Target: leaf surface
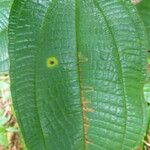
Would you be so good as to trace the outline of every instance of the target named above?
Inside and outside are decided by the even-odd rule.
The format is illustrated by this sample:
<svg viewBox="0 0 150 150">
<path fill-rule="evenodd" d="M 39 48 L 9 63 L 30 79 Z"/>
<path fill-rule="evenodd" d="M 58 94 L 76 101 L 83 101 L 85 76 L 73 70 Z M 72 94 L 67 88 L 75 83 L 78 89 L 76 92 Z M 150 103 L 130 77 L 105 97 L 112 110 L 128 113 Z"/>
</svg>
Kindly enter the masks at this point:
<svg viewBox="0 0 150 150">
<path fill-rule="evenodd" d="M 139 13 L 144 22 L 147 32 L 148 36 L 149 48 L 150 50 L 150 1 L 148 0 L 142 0 L 137 6 Z"/>
<path fill-rule="evenodd" d="M 147 126 L 147 106 L 144 100 L 143 91 L 143 87 L 145 79 L 145 52 L 147 45 L 144 25 L 142 23 L 135 8 L 129 0 L 110 0 L 106 1 L 102 0 L 66 0 L 60 1 L 56 0 L 50 1 L 45 0 L 41 1 L 29 0 L 15 0 L 11 13 L 9 29 L 9 50 L 11 66 L 11 87 L 14 106 L 19 123 L 28 148 L 32 150 L 95 150 L 130 150 L 135 149 L 142 140 Z"/>
<path fill-rule="evenodd" d="M 8 36 L 7 34 L 8 20 L 10 8 L 12 1 L 13 0 L 0 0 L 0 72 L 8 72 L 9 65 L 8 54 Z"/>
</svg>

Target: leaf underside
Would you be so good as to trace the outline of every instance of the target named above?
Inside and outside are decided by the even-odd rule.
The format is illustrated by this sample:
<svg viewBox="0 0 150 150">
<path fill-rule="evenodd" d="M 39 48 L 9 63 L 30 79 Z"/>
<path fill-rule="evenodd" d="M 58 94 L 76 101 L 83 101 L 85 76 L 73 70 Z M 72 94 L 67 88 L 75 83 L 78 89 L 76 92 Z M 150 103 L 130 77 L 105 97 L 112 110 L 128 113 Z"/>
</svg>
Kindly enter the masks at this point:
<svg viewBox="0 0 150 150">
<path fill-rule="evenodd" d="M 131 150 L 137 147 L 140 143 L 144 135 L 147 123 L 147 107 L 143 97 L 143 88 L 145 77 L 145 60 L 146 41 L 144 27 L 139 17 L 135 8 L 129 0 L 69 0 L 65 0 L 61 1 L 57 0 L 44 0 L 40 1 L 32 0 L 15 0 L 13 6 L 10 17 L 9 34 L 9 48 L 10 62 L 11 86 L 13 101 L 17 117 L 28 149 L 35 150 L 95 150 Z M 53 60 L 49 65 L 47 60 Z M 57 65 L 53 64 L 58 61 Z"/>
<path fill-rule="evenodd" d="M 8 23 L 8 19 L 10 8 L 12 1 L 13 0 L 0 0 L 0 73 L 7 72 L 8 72 L 9 65 L 8 56 L 8 37 L 7 33 Z"/>
</svg>

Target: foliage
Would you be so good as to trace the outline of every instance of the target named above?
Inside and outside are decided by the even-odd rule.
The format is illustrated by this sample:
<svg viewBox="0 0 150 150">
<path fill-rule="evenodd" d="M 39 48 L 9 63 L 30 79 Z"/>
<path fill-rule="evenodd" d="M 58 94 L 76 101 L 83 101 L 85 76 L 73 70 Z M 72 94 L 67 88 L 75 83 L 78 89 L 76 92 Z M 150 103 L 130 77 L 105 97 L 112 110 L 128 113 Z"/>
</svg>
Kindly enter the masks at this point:
<svg viewBox="0 0 150 150">
<path fill-rule="evenodd" d="M 144 87 L 145 98 L 148 103 L 150 103 L 150 1 L 148 0 L 143 0 L 142 2 L 137 5 L 138 10 L 141 17 L 145 25 L 147 33 L 148 43 L 149 41 L 148 54 L 149 52 L 148 57 L 148 67 L 147 78 L 147 82 Z M 150 117 L 150 104 L 149 106 L 149 119 Z M 149 125 L 149 129 L 150 131 L 150 127 Z"/>
<path fill-rule="evenodd" d="M 138 10 L 141 17 L 144 22 L 147 32 L 148 39 L 149 45 L 149 51 L 150 49 L 150 1 L 148 0 L 143 0 L 142 2 L 137 5 Z"/>
<path fill-rule="evenodd" d="M 81 150 L 85 149 L 92 150 L 121 150 L 128 150 L 135 149 L 141 142 L 144 136 L 147 126 L 147 121 L 148 107 L 144 100 L 143 92 L 146 70 L 145 71 L 146 61 L 145 51 L 147 47 L 145 28 L 135 8 L 129 0 L 110 0 L 106 1 L 100 0 L 53 1 L 49 0 L 38 1 L 32 0 L 15 0 L 11 11 L 9 29 L 9 45 L 11 85 L 14 106 L 18 120 L 20 126 L 28 149 L 35 150 L 55 149 L 68 150 Z"/>
<path fill-rule="evenodd" d="M 11 5 L 13 1 L 14 0 L 0 0 L 0 73 L 3 72 L 8 72 L 9 66 L 8 50 L 8 37 L 7 33 L 8 25 L 8 19 L 11 6 Z"/>
</svg>

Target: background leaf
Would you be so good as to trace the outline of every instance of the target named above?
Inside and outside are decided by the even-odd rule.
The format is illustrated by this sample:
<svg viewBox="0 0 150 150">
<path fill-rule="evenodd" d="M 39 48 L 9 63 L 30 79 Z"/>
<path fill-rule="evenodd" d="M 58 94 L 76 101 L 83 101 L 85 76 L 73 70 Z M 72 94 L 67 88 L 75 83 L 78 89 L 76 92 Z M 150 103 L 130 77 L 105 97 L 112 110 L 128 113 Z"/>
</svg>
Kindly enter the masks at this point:
<svg viewBox="0 0 150 150">
<path fill-rule="evenodd" d="M 8 144 L 8 142 L 6 133 L 0 133 L 0 145 L 4 147 L 2 148 L 6 148 Z"/>
<path fill-rule="evenodd" d="M 149 48 L 150 50 L 150 1 L 148 0 L 142 0 L 137 6 L 139 13 L 141 17 L 144 22 L 147 32 L 148 36 Z"/>
<path fill-rule="evenodd" d="M 8 23 L 8 19 L 11 6 L 13 0 L 0 0 L 0 73 L 4 72 L 8 72 L 9 68 L 9 64 L 8 51 L 8 37 L 7 33 Z"/>
<path fill-rule="evenodd" d="M 144 23 L 146 28 L 148 41 L 149 43 L 148 52 L 150 52 L 149 49 L 150 51 L 150 1 L 148 0 L 142 0 L 137 6 L 139 13 Z M 144 86 L 144 92 L 146 101 L 150 104 L 150 58 L 150 54 L 148 54 L 148 65 L 147 70 L 148 68 L 147 75 L 147 82 Z M 150 105 L 149 106 L 149 133 L 150 131 Z"/>
<path fill-rule="evenodd" d="M 144 91 L 145 99 L 149 104 L 150 102 L 150 83 L 148 83 L 144 85 Z"/>
</svg>

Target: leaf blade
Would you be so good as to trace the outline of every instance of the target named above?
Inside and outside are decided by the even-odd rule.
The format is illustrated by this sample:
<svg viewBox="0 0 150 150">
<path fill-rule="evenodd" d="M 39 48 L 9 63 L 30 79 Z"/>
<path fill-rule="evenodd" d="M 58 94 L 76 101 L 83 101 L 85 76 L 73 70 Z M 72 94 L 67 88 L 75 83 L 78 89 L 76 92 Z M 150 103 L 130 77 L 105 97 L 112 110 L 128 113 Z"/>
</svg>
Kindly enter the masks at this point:
<svg viewBox="0 0 150 150">
<path fill-rule="evenodd" d="M 105 2 L 101 0 L 90 0 L 82 1 L 78 0 L 64 1 L 53 1 L 44 9 L 39 23 L 37 23 L 39 18 L 34 18 L 38 13 L 27 12 L 36 4 L 32 1 L 26 2 L 22 5 L 16 0 L 16 5 L 15 9 L 19 10 L 16 20 L 12 17 L 16 17 L 15 13 L 11 16 L 10 33 L 10 45 L 11 67 L 12 92 L 16 93 L 14 103 L 16 111 L 23 111 L 28 106 L 16 106 L 21 102 L 25 102 L 25 98 L 31 96 L 28 102 L 35 106 L 39 110 L 27 110 L 32 114 L 36 113 L 34 117 L 38 116 L 38 123 L 33 125 L 33 121 L 30 125 L 34 127 L 38 126 L 39 134 L 42 134 L 45 145 L 44 149 L 78 149 L 100 150 L 115 149 L 129 150 L 134 148 L 139 144 L 145 133 L 147 122 L 147 107 L 143 95 L 143 86 L 145 78 L 145 57 L 146 41 L 144 27 L 139 18 L 135 9 L 129 1 L 119 0 Z M 27 144 L 30 149 L 35 149 L 43 144 L 40 139 L 36 148 L 28 142 L 32 136 L 27 135 L 24 123 L 30 121 L 31 117 L 22 120 L 20 116 L 24 113 L 17 112 L 20 124 Z M 14 21 L 18 21 L 17 26 L 21 25 L 23 29 L 21 31 L 13 25 Z M 19 89 L 25 96 L 18 99 Z M 23 33 L 27 36 L 17 38 L 18 33 Z M 23 49 L 20 48 L 19 41 L 24 45 Z M 22 12 L 23 18 L 20 19 L 20 12 Z M 35 32 L 31 33 L 27 26 Z M 30 130 L 33 135 L 37 132 Z M 16 85 L 22 86 L 20 90 Z M 28 89 L 30 84 L 33 89 Z M 47 1 L 43 1 L 44 7 Z M 16 51 L 14 46 L 19 47 Z M 21 72 L 21 76 L 16 74 Z M 22 83 L 26 85 L 25 89 Z M 30 96 L 33 91 L 34 95 Z M 31 22 L 32 18 L 35 21 Z M 37 140 L 32 140 L 33 143 Z M 13 38 L 18 41 L 12 40 Z"/>
</svg>

